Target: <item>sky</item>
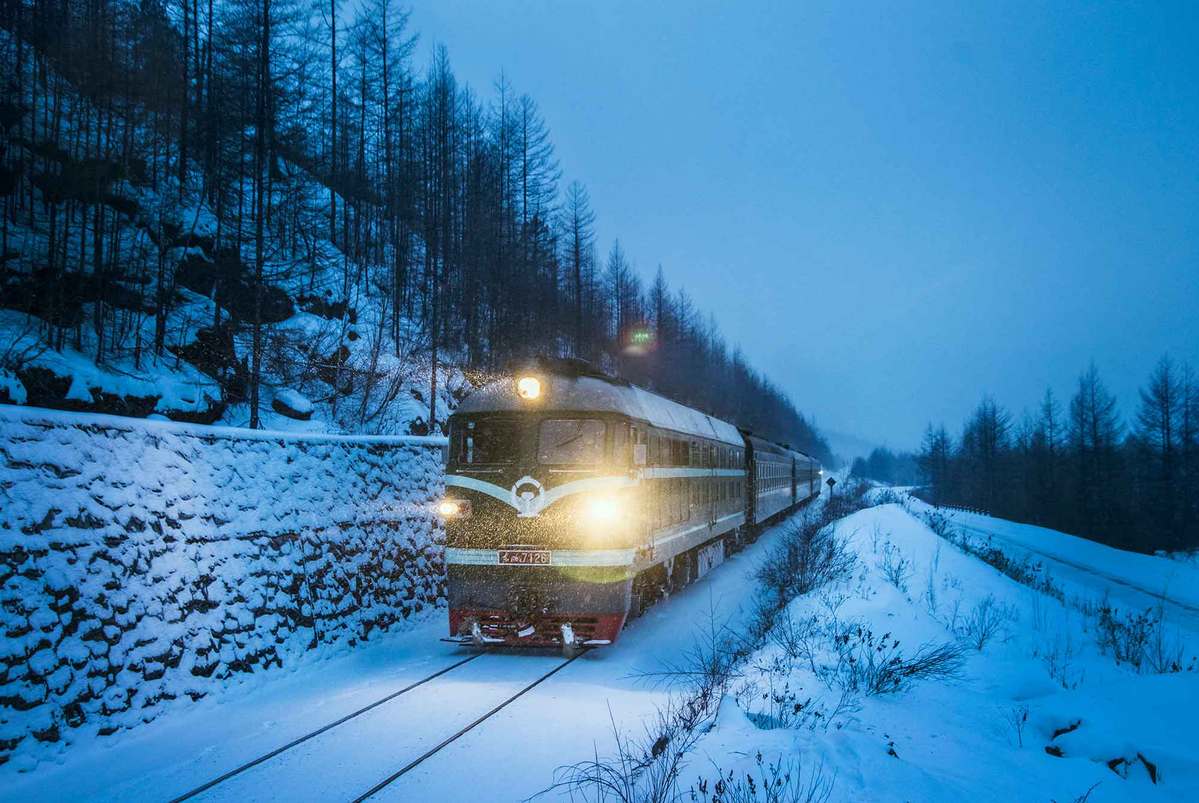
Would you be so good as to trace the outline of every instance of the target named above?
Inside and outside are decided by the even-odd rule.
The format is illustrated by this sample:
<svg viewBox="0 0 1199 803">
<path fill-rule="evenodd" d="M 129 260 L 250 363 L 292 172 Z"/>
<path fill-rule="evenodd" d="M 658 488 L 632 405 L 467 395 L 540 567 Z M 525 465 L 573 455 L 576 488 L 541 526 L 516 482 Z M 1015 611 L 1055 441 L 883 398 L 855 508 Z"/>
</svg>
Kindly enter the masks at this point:
<svg viewBox="0 0 1199 803">
<path fill-rule="evenodd" d="M 985 393 L 1019 415 L 1051 387 L 1064 399 L 1092 359 L 1131 421 L 1139 388 L 1160 356 L 1199 363 L 1199 3 L 1041 3 L 598 2 L 413 0 L 410 24 L 419 35 L 417 67 L 442 43 L 459 78 L 488 98 L 501 69 L 516 90 L 536 99 L 549 126 L 566 183 L 578 179 L 591 193 L 602 255 L 616 238 L 647 279 L 660 263 L 673 285 L 685 287 L 700 308 L 714 313 L 723 333 L 822 427 L 898 448 L 915 448 L 930 420 L 956 430 Z"/>
</svg>

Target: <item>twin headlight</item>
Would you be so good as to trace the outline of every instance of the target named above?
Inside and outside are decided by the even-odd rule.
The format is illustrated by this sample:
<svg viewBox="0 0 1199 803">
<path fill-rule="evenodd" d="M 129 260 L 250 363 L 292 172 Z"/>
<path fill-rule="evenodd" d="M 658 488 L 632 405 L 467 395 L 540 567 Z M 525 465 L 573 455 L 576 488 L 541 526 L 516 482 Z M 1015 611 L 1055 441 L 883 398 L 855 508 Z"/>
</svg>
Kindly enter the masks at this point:
<svg viewBox="0 0 1199 803">
<path fill-rule="evenodd" d="M 471 506 L 469 501 L 447 498 L 440 501 L 437 506 L 437 512 L 444 518 L 461 518 L 468 517 L 471 512 Z"/>
<path fill-rule="evenodd" d="M 618 498 L 607 496 L 596 496 L 588 499 L 583 503 L 582 510 L 584 521 L 593 526 L 603 526 L 617 524 L 622 518 L 624 511 L 624 507 Z"/>
</svg>

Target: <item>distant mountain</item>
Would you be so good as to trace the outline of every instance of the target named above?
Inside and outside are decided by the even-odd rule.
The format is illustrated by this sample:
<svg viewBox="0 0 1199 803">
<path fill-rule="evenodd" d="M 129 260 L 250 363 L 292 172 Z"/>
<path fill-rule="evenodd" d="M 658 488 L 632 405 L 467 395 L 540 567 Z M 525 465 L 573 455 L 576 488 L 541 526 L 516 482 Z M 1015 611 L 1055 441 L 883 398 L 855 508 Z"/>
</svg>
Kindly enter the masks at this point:
<svg viewBox="0 0 1199 803">
<path fill-rule="evenodd" d="M 858 436 L 837 431 L 825 429 L 823 433 L 829 445 L 830 451 L 841 463 L 848 464 L 858 457 L 866 458 L 872 450 L 881 445 Z"/>
</svg>

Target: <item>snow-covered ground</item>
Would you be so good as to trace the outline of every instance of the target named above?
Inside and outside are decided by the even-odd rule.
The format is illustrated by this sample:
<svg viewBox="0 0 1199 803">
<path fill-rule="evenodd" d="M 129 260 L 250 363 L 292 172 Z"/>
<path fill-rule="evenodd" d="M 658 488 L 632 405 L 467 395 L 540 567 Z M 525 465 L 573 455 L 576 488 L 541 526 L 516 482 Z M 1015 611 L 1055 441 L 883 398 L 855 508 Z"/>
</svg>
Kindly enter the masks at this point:
<svg viewBox="0 0 1199 803">
<path fill-rule="evenodd" d="M 1162 558 L 1143 558 L 1042 530 L 1026 545 L 1070 563 L 1046 563 L 1046 571 L 1069 590 L 1066 603 L 1019 584 L 933 533 L 921 520 L 896 504 L 859 512 L 836 525 L 859 561 L 851 577 L 791 603 L 790 621 L 859 623 L 909 657 L 922 645 L 953 644 L 964 650 L 961 667 L 953 678 L 915 679 L 901 692 L 845 695 L 802 661 L 790 661 L 776 639 L 752 655 L 679 777 L 683 791 L 706 778 L 709 800 L 718 774 L 755 774 L 779 759 L 805 780 L 831 786 L 831 800 L 1074 800 L 1091 790 L 1090 800 L 1199 800 L 1199 769 L 1194 724 L 1199 707 L 1199 673 L 1141 674 L 1115 661 L 1096 644 L 1093 618 L 1070 603 L 1097 598 L 1130 580 L 1153 591 L 1167 583 L 1187 605 L 1197 580 L 1195 567 Z M 743 629 L 752 613 L 756 570 L 785 535 L 781 525 L 692 587 L 660 604 L 628 628 L 618 645 L 589 653 L 386 788 L 377 800 L 523 800 L 547 788 L 562 765 L 612 753 L 612 726 L 639 736 L 668 694 L 643 676 L 679 659 L 714 621 Z M 266 677 L 139 729 L 72 750 L 60 763 L 22 776 L 0 767 L 0 800 L 168 799 L 454 662 L 469 654 L 439 640 L 446 623 L 436 610 L 408 629 L 346 654 Z M 212 789 L 201 800 L 351 800 L 561 661 L 553 653 L 485 655 Z M 1000 616 L 998 630 L 979 650 L 968 644 L 967 621 L 986 600 Z M 1194 622 L 1165 611 L 1171 633 L 1195 651 L 1199 641 Z M 963 523 L 1020 540 L 1019 526 L 986 517 L 960 517 Z M 830 715 L 831 725 L 793 714 L 795 701 Z M 886 580 L 884 566 L 902 560 L 899 587 Z M 545 799 L 566 798 L 562 789 Z"/>
<path fill-rule="evenodd" d="M 1154 592 L 1165 587 L 1187 604 L 1199 581 L 1194 568 L 1164 559 L 1131 554 L 1055 532 L 976 515 L 953 514 L 956 524 L 995 534 L 997 546 L 1057 557 L 1044 563 L 1047 574 L 1066 590 L 1066 603 L 1018 583 L 942 539 L 899 504 L 867 509 L 840 522 L 837 528 L 860 560 L 850 580 L 793 602 L 788 612 L 798 631 L 808 615 L 825 627 L 831 620 L 859 624 L 894 644 L 906 658 L 925 645 L 954 644 L 965 649 L 963 662 L 953 678 L 913 679 L 908 690 L 854 697 L 829 728 L 817 721 L 770 728 L 791 699 L 831 711 L 841 698 L 837 684 L 821 680 L 803 658 L 795 661 L 779 643 L 770 643 L 752 658 L 746 682 L 759 693 L 743 691 L 722 707 L 716 728 L 701 741 L 693 770 L 761 773 L 756 754 L 762 752 L 764 764 L 800 762 L 805 784 L 817 776 L 833 786 L 830 800 L 1076 800 L 1091 790 L 1090 800 L 1199 800 L 1199 760 L 1194 723 L 1199 710 L 1199 674 L 1185 671 L 1171 674 L 1138 673 L 1098 647 L 1094 615 L 1085 615 L 1075 604 L 1100 601 L 1106 593 L 1114 606 L 1132 601 L 1140 610 L 1154 601 L 1131 584 Z M 1169 645 L 1182 645 L 1188 663 L 1199 647 L 1196 621 L 1166 603 L 1165 626 Z M 981 604 L 998 616 L 998 631 L 978 650 L 969 632 Z M 899 587 L 886 580 L 884 566 L 906 561 Z M 826 673 L 834 659 L 820 649 L 817 635 L 816 667 Z M 783 698 L 773 705 L 760 694 Z"/>
<path fill-rule="evenodd" d="M 996 545 L 1013 555 L 1028 555 L 1045 563 L 1058 581 L 1067 591 L 1083 598 L 1092 597 L 1097 586 L 1110 596 L 1113 604 L 1125 609 L 1140 610 L 1164 606 L 1169 619 L 1176 622 L 1186 621 L 1191 629 L 1199 630 L 1199 565 L 1192 561 L 1176 560 L 1110 548 L 1100 543 L 1048 529 L 960 511 L 950 511 L 949 515 L 954 524 L 973 537 L 993 540 Z"/>
<path fill-rule="evenodd" d="M 401 635 L 385 636 L 343 656 L 305 666 L 270 683 L 255 682 L 218 698 L 202 700 L 191 710 L 73 750 L 57 765 L 44 764 L 22 776 L 0 766 L 0 800 L 158 800 L 173 797 L 458 660 L 468 652 L 439 640 L 447 632 L 443 612 L 435 612 Z M 711 619 L 739 621 L 749 612 L 753 570 L 776 535 L 772 532 L 679 595 L 655 607 L 628 628 L 616 646 L 589 653 L 382 792 L 377 799 L 447 801 L 477 798 L 484 782 L 488 800 L 522 800 L 548 787 L 558 766 L 607 748 L 613 721 L 635 730 L 668 695 L 639 675 L 659 669 L 664 656 L 676 655 L 692 645 L 695 631 Z M 556 652 L 486 655 L 236 778 L 201 797 L 205 800 L 340 800 L 360 794 L 562 660 Z"/>
</svg>

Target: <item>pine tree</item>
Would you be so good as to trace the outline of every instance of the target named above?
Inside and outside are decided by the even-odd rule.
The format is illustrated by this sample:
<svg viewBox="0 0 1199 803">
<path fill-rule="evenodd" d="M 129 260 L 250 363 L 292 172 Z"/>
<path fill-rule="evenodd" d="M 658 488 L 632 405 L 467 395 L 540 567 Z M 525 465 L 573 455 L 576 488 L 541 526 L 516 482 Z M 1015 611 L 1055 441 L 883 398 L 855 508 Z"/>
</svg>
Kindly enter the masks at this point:
<svg viewBox="0 0 1199 803">
<path fill-rule="evenodd" d="M 1116 537 L 1120 524 L 1121 471 L 1119 449 L 1122 426 L 1117 412 L 1117 403 L 1100 379 L 1097 368 L 1093 363 L 1079 379 L 1076 392 L 1070 402 L 1067 440 L 1074 469 L 1072 479 L 1075 505 L 1072 519 L 1074 531 L 1092 537 L 1110 539 Z"/>
</svg>

